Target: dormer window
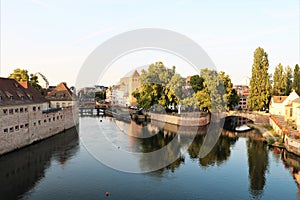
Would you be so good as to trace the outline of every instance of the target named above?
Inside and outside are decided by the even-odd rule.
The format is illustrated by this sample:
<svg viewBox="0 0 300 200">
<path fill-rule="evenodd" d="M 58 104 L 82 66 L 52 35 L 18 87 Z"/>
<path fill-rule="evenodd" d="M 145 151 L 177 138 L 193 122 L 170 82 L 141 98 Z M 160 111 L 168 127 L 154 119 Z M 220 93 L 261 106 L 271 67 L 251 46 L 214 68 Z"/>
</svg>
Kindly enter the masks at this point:
<svg viewBox="0 0 300 200">
<path fill-rule="evenodd" d="M 9 96 L 9 98 L 12 102 L 13 99 L 13 96 L 11 96 L 13 95 Z"/>
<path fill-rule="evenodd" d="M 2 96 L 0 94 L 0 101 L 2 101 Z"/>
<path fill-rule="evenodd" d="M 28 98 L 31 100 L 34 98 L 29 94 L 27 94 Z"/>
<path fill-rule="evenodd" d="M 24 96 L 23 95 L 20 97 L 22 101 L 23 99 L 24 101 Z"/>
</svg>

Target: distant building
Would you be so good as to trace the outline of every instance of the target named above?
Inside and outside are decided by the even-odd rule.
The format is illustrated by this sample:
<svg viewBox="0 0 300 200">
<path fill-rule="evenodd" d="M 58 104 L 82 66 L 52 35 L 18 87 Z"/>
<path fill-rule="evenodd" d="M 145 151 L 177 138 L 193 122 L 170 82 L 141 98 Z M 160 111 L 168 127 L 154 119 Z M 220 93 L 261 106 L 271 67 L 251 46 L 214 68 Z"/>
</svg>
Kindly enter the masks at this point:
<svg viewBox="0 0 300 200">
<path fill-rule="evenodd" d="M 69 88 L 68 88 L 66 83 L 65 82 L 61 82 L 63 83 L 58 84 L 52 91 L 47 94 L 46 99 L 48 99 L 50 102 L 50 107 L 53 108 L 61 108 L 70 107 L 75 105 L 75 102 L 73 98 L 76 98 L 75 94 L 73 94 Z"/>
<path fill-rule="evenodd" d="M 129 106 L 134 106 L 138 105 L 136 100 L 132 95 L 132 93 L 140 88 L 139 78 L 140 74 L 139 74 L 136 69 L 130 77 L 125 77 L 121 78 L 119 82 L 115 85 L 108 88 L 107 87 L 106 93 L 106 97 L 108 102 L 109 102 L 113 105 L 117 105 L 126 107 Z"/>
<path fill-rule="evenodd" d="M 248 108 L 247 104 L 247 100 L 249 95 L 249 86 L 247 85 L 235 85 L 234 84 L 233 89 L 235 89 L 240 98 L 238 105 L 238 109 L 247 110 Z"/>
<path fill-rule="evenodd" d="M 49 88 L 49 83 L 46 77 L 42 74 L 38 72 L 38 73 L 35 74 L 36 77 L 37 75 L 38 83 L 42 88 L 47 89 Z"/>
<path fill-rule="evenodd" d="M 82 100 L 94 100 L 95 98 L 95 93 L 98 92 L 106 92 L 106 91 L 108 87 L 104 86 L 96 85 L 95 86 L 89 87 L 85 87 L 78 90 L 77 94 L 79 99 Z"/>
</svg>

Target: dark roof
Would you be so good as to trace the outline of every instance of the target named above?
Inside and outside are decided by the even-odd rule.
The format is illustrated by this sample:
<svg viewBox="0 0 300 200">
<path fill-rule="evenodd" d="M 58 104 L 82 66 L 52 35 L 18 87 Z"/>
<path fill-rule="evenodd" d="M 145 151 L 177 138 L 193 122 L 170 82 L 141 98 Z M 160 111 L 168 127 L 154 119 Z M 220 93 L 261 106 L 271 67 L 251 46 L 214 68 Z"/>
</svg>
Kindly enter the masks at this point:
<svg viewBox="0 0 300 200">
<path fill-rule="evenodd" d="M 16 80 L 8 78 L 1 78 L 0 76 L 0 106 L 11 105 L 30 104 L 35 103 L 39 103 L 48 102 L 41 94 L 41 93 L 28 83 L 26 82 L 17 82 Z"/>
<path fill-rule="evenodd" d="M 66 83 L 65 82 L 61 82 L 63 83 L 58 84 L 51 92 L 47 94 L 46 99 L 50 100 L 63 101 L 72 101 L 73 94 L 69 88 L 68 88 Z"/>
</svg>

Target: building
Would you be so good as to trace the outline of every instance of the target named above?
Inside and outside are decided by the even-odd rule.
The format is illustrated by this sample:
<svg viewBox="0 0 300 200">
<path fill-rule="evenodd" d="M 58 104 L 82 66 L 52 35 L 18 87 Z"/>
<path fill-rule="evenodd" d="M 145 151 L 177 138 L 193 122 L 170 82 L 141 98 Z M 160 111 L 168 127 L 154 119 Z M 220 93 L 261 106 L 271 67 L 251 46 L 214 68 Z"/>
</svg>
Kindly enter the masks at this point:
<svg viewBox="0 0 300 200">
<path fill-rule="evenodd" d="M 71 109 L 57 110 L 51 110 L 49 107 L 49 101 L 27 82 L 18 83 L 16 80 L 7 78 L 0 78 L 0 151 L 0 155 L 7 152 L 17 149 L 30 144 L 34 142 L 48 137 L 70 128 L 74 126 L 78 123 L 78 119 L 73 117 L 72 111 Z"/>
<path fill-rule="evenodd" d="M 299 98 L 299 95 L 294 91 L 292 92 L 291 92 L 289 96 L 274 96 L 272 97 L 270 102 L 269 109 L 270 114 L 276 115 L 280 115 L 283 116 L 287 115 L 286 106 L 291 106 L 293 101 L 298 98 Z"/>
<path fill-rule="evenodd" d="M 47 79 L 44 75 L 39 72 L 34 75 L 37 76 L 38 84 L 44 89 L 48 89 L 49 87 L 49 83 Z"/>
<path fill-rule="evenodd" d="M 240 98 L 238 105 L 238 109 L 245 110 L 249 109 L 248 108 L 247 104 L 247 100 L 249 95 L 249 86 L 247 85 L 236 85 L 232 87 L 234 88 L 232 89 L 235 89 Z"/>
<path fill-rule="evenodd" d="M 53 108 L 62 108 L 74 106 L 75 104 L 76 97 L 67 86 L 68 85 L 64 82 L 61 82 L 63 83 L 58 84 L 52 91 L 47 94 L 46 99 L 50 101 L 50 107 Z"/>
<path fill-rule="evenodd" d="M 131 76 L 121 78 L 119 82 L 115 85 L 110 87 L 106 89 L 106 95 L 107 101 L 111 103 L 112 105 L 116 105 L 125 107 L 130 106 L 136 106 L 137 104 L 135 97 L 133 97 L 132 93 L 140 88 L 139 78 L 140 74 L 139 74 L 136 69 L 132 74 Z"/>
</svg>

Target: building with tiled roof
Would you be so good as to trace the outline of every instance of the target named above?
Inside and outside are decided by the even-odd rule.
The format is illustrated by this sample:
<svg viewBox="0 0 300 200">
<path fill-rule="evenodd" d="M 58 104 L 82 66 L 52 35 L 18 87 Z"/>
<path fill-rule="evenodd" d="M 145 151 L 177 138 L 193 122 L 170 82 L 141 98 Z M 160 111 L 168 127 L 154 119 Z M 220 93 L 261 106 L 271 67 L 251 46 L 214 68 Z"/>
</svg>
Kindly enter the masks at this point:
<svg viewBox="0 0 300 200">
<path fill-rule="evenodd" d="M 51 136 L 74 126 L 78 122 L 78 118 L 74 118 L 73 111 L 72 109 L 53 109 L 49 108 L 49 100 L 42 96 L 39 91 L 26 82 L 20 82 L 20 83 L 13 79 L 0 77 L 0 155 L 25 146 L 37 141 Z"/>
<path fill-rule="evenodd" d="M 46 95 L 46 99 L 50 101 L 50 107 L 53 108 L 61 108 L 73 106 L 75 105 L 75 101 L 73 101 L 75 97 L 75 96 L 67 86 L 68 85 L 64 82 L 58 84 L 53 90 Z"/>
<path fill-rule="evenodd" d="M 273 96 L 271 99 L 269 107 L 269 111 L 271 114 L 285 116 L 286 114 L 286 106 L 291 105 L 294 100 L 300 97 L 299 96 L 294 90 L 293 92 L 291 92 L 289 96 Z"/>
</svg>

